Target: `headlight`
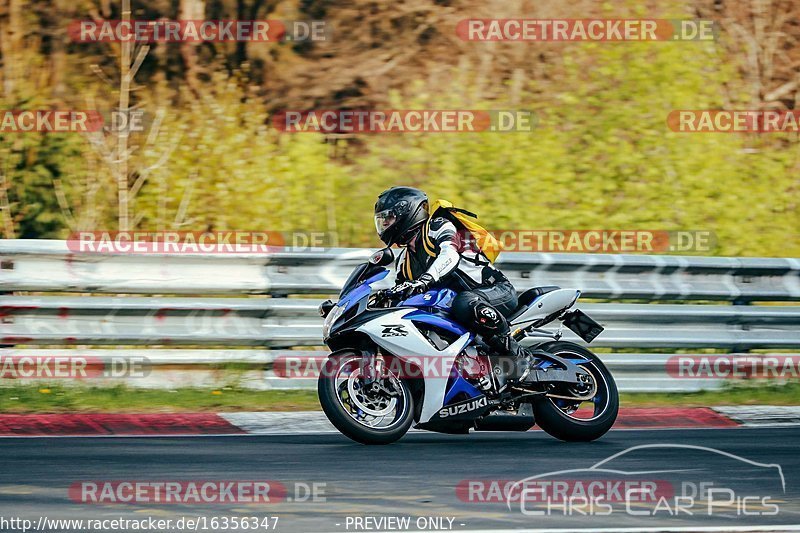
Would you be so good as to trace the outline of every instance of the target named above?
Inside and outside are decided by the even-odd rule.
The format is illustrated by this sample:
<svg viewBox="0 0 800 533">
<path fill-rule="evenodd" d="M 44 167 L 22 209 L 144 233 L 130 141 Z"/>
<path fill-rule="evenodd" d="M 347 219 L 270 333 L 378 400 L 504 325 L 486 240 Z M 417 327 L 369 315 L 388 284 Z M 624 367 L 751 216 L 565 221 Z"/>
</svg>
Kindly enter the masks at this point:
<svg viewBox="0 0 800 533">
<path fill-rule="evenodd" d="M 330 330 L 333 324 L 340 318 L 344 311 L 344 307 L 337 305 L 333 307 L 333 308 L 326 317 L 323 323 L 322 333 L 325 340 L 329 337 Z"/>
</svg>

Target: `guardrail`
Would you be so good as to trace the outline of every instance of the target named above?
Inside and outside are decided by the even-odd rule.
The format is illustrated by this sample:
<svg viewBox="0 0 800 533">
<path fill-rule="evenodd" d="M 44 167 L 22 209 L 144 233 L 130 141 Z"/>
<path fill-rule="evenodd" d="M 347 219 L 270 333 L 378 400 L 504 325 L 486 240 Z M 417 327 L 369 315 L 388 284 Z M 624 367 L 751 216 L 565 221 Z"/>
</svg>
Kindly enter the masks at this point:
<svg viewBox="0 0 800 533">
<path fill-rule="evenodd" d="M 353 249 L 288 250 L 269 254 L 152 255 L 148 254 L 79 254 L 71 251 L 64 241 L 0 240 L 0 291 L 46 291 L 141 294 L 268 294 L 273 296 L 332 293 L 337 291 L 355 265 L 366 260 L 371 250 Z M 581 288 L 585 297 L 660 300 L 780 301 L 800 299 L 800 259 L 583 254 L 507 253 L 500 256 L 498 264 L 519 290 L 541 285 L 557 285 Z"/>
<path fill-rule="evenodd" d="M 335 293 L 355 266 L 370 255 L 369 249 L 288 250 L 269 254 L 160 255 L 112 254 L 76 254 L 62 241 L 0 240 L 0 289 L 8 294 L 0 298 L 0 336 L 5 345 L 46 346 L 187 346 L 182 350 L 137 349 L 163 371 L 178 364 L 180 372 L 213 364 L 239 363 L 246 352 L 261 354 L 248 362 L 263 366 L 261 374 L 250 375 L 249 386 L 310 386 L 310 382 L 270 376 L 271 352 L 233 349 L 199 350 L 188 347 L 202 346 L 287 348 L 292 347 L 321 347 L 321 322 L 316 313 L 319 300 L 307 296 Z M 498 263 L 519 290 L 547 283 L 582 289 L 584 297 L 644 300 L 654 302 L 677 300 L 702 300 L 733 303 L 800 301 L 800 259 L 786 259 L 512 253 L 501 255 Z M 756 349 L 800 349 L 800 306 L 583 303 L 580 307 L 608 328 L 591 346 L 614 349 L 721 349 L 732 352 Z M 669 354 L 611 354 L 604 357 L 619 376 L 622 390 L 689 390 L 719 386 L 720 380 L 669 380 L 657 363 Z M 272 297 L 220 297 L 258 293 Z M 569 331 L 565 331 L 565 339 L 580 341 Z M 82 350 L 82 353 L 107 353 L 102 350 Z M 62 293 L 88 293 L 92 295 L 66 296 Z M 112 297 L 108 294 L 154 295 Z"/>
<path fill-rule="evenodd" d="M 49 297 L 4 296 L 0 302 L 2 342 L 7 344 L 150 345 L 179 345 L 264 346 L 279 348 L 321 345 L 321 320 L 316 311 L 321 300 L 311 299 L 202 298 L 82 297 Z M 762 348 L 800 348 L 800 307 L 770 306 L 607 304 L 581 304 L 580 308 L 607 328 L 591 346 L 614 348 L 719 348 L 734 351 Z M 574 333 L 565 328 L 563 339 L 583 343 Z"/>
</svg>

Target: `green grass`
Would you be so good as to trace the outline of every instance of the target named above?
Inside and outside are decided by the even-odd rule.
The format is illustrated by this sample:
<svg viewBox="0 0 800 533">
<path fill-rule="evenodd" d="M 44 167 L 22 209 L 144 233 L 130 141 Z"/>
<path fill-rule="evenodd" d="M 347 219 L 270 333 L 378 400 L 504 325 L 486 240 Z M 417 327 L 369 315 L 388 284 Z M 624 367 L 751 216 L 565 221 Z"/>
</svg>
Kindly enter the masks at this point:
<svg viewBox="0 0 800 533">
<path fill-rule="evenodd" d="M 703 391 L 692 393 L 621 393 L 621 406 L 703 406 L 726 405 L 800 405 L 800 382 L 795 381 L 784 384 L 764 384 L 758 385 L 744 384 L 730 385 L 720 391 Z"/>
<path fill-rule="evenodd" d="M 126 412 L 235 411 L 291 411 L 320 409 L 316 391 L 257 391 L 231 388 L 209 389 L 184 388 L 173 390 L 138 389 L 122 386 L 107 388 L 95 388 L 75 386 L 23 386 L 0 387 L 0 412 L 9 413 L 112 412 Z"/>
<path fill-rule="evenodd" d="M 233 388 L 209 389 L 184 388 L 173 390 L 154 390 L 123 387 L 97 388 L 58 385 L 48 386 L 26 384 L 0 387 L 0 413 L 114 412 L 141 413 L 145 412 L 218 411 L 291 411 L 320 409 L 315 390 L 270 391 L 257 391 Z M 777 405 L 800 405 L 800 383 L 792 382 L 784 385 L 730 386 L 723 390 L 692 393 L 622 393 L 621 402 L 622 407 L 699 406 L 764 404 Z"/>
</svg>

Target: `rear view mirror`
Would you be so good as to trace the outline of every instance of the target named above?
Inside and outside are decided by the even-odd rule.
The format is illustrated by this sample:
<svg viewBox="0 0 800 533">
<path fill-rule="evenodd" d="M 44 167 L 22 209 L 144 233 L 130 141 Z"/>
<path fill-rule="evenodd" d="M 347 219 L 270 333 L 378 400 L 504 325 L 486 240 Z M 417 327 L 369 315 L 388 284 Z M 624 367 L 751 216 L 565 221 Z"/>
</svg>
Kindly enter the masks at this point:
<svg viewBox="0 0 800 533">
<path fill-rule="evenodd" d="M 394 260 L 394 255 L 391 249 L 387 247 L 376 252 L 370 257 L 369 262 L 374 265 L 381 266 L 386 266 L 391 264 Z"/>
<path fill-rule="evenodd" d="M 328 299 L 321 303 L 318 309 L 320 315 L 323 319 L 328 315 L 335 305 L 330 299 Z"/>
</svg>

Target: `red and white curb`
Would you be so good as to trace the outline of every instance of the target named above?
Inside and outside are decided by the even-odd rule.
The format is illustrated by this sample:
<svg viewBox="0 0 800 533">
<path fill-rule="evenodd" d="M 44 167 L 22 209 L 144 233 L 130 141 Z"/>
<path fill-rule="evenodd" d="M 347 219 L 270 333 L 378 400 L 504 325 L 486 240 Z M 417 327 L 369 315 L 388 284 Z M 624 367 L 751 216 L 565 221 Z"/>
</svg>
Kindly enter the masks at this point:
<svg viewBox="0 0 800 533">
<path fill-rule="evenodd" d="M 796 426 L 800 425 L 800 406 L 728 406 L 713 408 L 719 413 L 745 426 L 755 427 L 772 426 Z"/>
<path fill-rule="evenodd" d="M 249 434 L 278 435 L 289 435 L 327 433 L 338 432 L 321 411 L 301 411 L 297 412 L 252 412 L 220 413 L 220 416 L 233 425 L 240 428 Z"/>
<path fill-rule="evenodd" d="M 0 436 L 125 436 L 231 435 L 240 434 L 267 435 L 299 435 L 337 432 L 321 411 L 301 411 L 297 412 L 177 413 L 129 414 L 84 413 L 80 414 L 0 414 Z M 800 426 L 800 406 L 734 406 L 709 408 L 622 408 L 613 429 L 688 429 L 746 427 L 773 427 Z"/>
<path fill-rule="evenodd" d="M 622 408 L 614 427 L 618 429 L 691 428 L 737 427 L 741 424 L 708 408 Z M 282 434 L 287 435 L 334 432 L 338 432 L 320 411 L 286 413 L 272 412 L 225 413 L 220 414 L 225 420 L 251 434 Z"/>
<path fill-rule="evenodd" d="M 0 414 L 0 436 L 102 436 L 129 435 L 150 436 L 193 435 L 246 434 L 244 430 L 233 425 L 216 413 L 176 413 L 130 414 L 82 413 L 80 414 Z"/>
</svg>

